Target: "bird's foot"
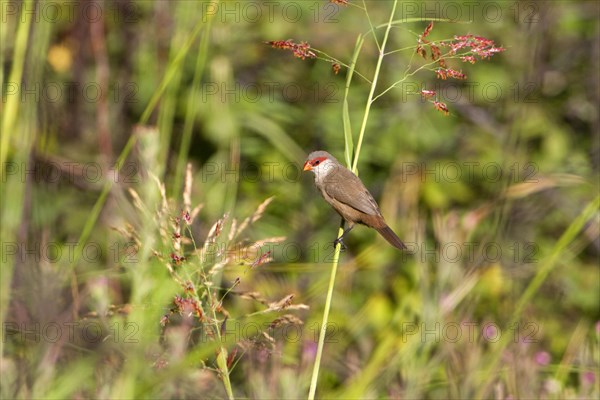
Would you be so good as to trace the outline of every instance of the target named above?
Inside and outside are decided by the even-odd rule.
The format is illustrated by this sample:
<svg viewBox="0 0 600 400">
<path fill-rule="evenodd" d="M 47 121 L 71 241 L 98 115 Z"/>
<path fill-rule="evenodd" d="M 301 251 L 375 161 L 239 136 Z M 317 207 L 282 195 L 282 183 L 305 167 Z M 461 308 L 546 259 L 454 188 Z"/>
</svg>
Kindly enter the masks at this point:
<svg viewBox="0 0 600 400">
<path fill-rule="evenodd" d="M 333 245 L 334 249 L 339 243 L 340 247 L 340 251 L 345 251 L 347 248 L 342 239 L 342 237 L 339 237 L 333 241 Z"/>
</svg>

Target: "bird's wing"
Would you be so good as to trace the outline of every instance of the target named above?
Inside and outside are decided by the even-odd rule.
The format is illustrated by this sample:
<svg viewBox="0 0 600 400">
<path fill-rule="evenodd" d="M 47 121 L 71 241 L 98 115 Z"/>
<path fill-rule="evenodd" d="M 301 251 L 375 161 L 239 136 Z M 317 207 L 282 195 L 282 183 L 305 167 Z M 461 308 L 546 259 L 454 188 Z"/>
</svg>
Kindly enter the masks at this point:
<svg viewBox="0 0 600 400">
<path fill-rule="evenodd" d="M 360 179 L 349 170 L 342 167 L 331 173 L 325 179 L 326 183 L 324 186 L 328 195 L 341 202 L 357 210 L 370 215 L 380 215 L 379 207 L 374 199 Z"/>
</svg>

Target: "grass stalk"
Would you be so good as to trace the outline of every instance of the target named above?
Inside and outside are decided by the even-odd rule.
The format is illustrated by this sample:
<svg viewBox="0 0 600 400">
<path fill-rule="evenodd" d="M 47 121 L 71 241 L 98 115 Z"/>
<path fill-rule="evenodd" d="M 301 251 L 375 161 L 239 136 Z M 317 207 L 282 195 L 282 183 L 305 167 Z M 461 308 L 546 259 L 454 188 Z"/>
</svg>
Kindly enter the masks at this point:
<svg viewBox="0 0 600 400">
<path fill-rule="evenodd" d="M 7 83 L 16 85 L 20 89 L 24 70 L 29 38 L 30 27 L 33 16 L 26 11 L 32 8 L 32 0 L 26 0 L 23 5 L 21 18 L 20 16 L 17 32 L 11 71 Z M 19 89 L 16 94 L 7 97 L 5 107 L 2 114 L 0 148 L 0 165 L 2 165 L 0 178 L 5 176 L 5 162 L 7 158 L 11 135 L 12 135 L 19 111 L 19 107 L 21 102 L 21 94 Z"/>
<path fill-rule="evenodd" d="M 217 365 L 219 369 L 222 381 L 228 396 L 230 400 L 234 399 L 230 376 L 230 370 L 227 363 L 228 354 L 226 346 L 222 345 L 219 350 L 217 358 Z M 227 210 L 235 210 L 235 205 L 237 197 L 238 183 L 234 179 L 227 182 L 228 189 L 223 200 Z M 234 165 L 239 175 L 240 157 L 240 150 L 239 139 L 234 139 L 231 144 L 229 162 Z M 223 275 L 222 269 L 213 275 L 213 287 L 220 287 L 222 283 Z M 213 300 L 213 306 L 211 306 L 214 321 L 218 321 L 214 305 L 219 301 L 216 297 Z M 221 334 L 220 327 L 216 326 L 217 339 L 219 343 L 223 343 Z M 227 243 L 226 247 L 230 246 Z"/>
<path fill-rule="evenodd" d="M 340 256 L 341 244 L 337 242 L 335 249 L 325 306 L 319 337 L 317 349 L 309 391 L 308 400 L 314 400 L 318 381 L 318 377 L 326 333 L 338 266 Z M 371 106 L 376 88 L 383 59 L 385 55 L 385 49 L 394 18 L 397 4 L 397 0 L 393 4 L 392 9 L 385 34 L 379 50 L 379 55 L 363 117 L 358 141 L 354 155 L 354 160 L 352 165 L 348 165 L 356 175 L 357 173 L 357 165 L 369 115 Z M 344 102 L 344 125 L 346 148 L 345 158 L 348 164 L 352 157 L 348 152 L 353 146 L 347 142 L 352 139 L 352 134 L 350 125 L 349 114 L 347 110 L 348 104 L 347 100 L 351 78 L 364 38 L 359 37 L 356 46 L 347 81 Z M 341 236 L 343 232 L 344 220 L 342 219 L 337 237 Z M 373 35 L 376 42 L 375 32 L 373 31 Z"/>
<path fill-rule="evenodd" d="M 201 33 L 206 24 L 200 21 L 192 33 L 188 38 L 183 46 L 179 50 L 166 70 L 163 79 L 151 98 L 140 119 L 140 123 L 145 124 L 148 120 L 152 112 L 158 104 L 168 86 L 177 73 L 183 68 L 183 62 L 191 47 L 200 33 Z"/>
<path fill-rule="evenodd" d="M 200 94 L 200 84 L 205 68 L 207 60 L 211 21 L 212 14 L 208 16 L 206 28 L 202 36 L 200 43 L 198 47 L 198 51 L 192 84 L 192 89 L 188 97 L 184 125 L 182 132 L 182 137 L 178 155 L 174 180 L 174 185 L 172 189 L 173 194 L 180 192 L 183 184 L 183 179 L 185 172 L 185 168 L 187 164 L 188 155 L 191 143 L 194 121 L 197 114 L 197 98 Z"/>
<path fill-rule="evenodd" d="M 571 224 L 561 236 L 549 255 L 542 264 L 518 301 L 511 319 L 507 326 L 511 327 L 518 323 L 526 306 L 532 302 L 533 298 L 549 275 L 556 266 L 570 243 L 576 238 L 589 221 L 597 212 L 600 207 L 600 195 L 591 201 L 587 206 Z M 487 367 L 483 374 L 482 382 L 491 382 L 490 378 L 493 374 L 502 356 L 503 352 L 512 339 L 512 335 L 503 335 L 492 355 L 492 359 L 488 362 Z M 489 383 L 482 385 L 474 398 L 483 398 L 489 387 Z"/>
<path fill-rule="evenodd" d="M 217 366 L 218 366 L 223 384 L 227 393 L 228 399 L 233 400 L 234 398 L 230 377 L 230 372 L 227 363 L 228 354 L 225 346 L 221 346 L 219 349 L 219 353 L 217 356 Z M 222 337 L 220 331 L 220 329 L 216 329 L 217 340 L 222 344 Z M 215 311 L 213 307 L 213 317 L 215 321 L 217 320 Z"/>
<path fill-rule="evenodd" d="M 7 245 L 21 242 L 30 223 L 25 214 L 27 202 L 31 192 L 31 180 L 23 178 L 9 169 L 9 165 L 29 165 L 31 158 L 31 150 L 35 144 L 36 136 L 40 128 L 38 122 L 38 104 L 30 100 L 28 96 L 22 97 L 24 87 L 23 76 L 28 81 L 35 82 L 40 79 L 43 69 L 40 65 L 32 61 L 41 54 L 46 54 L 50 39 L 51 25 L 43 21 L 32 27 L 31 21 L 36 16 L 28 11 L 33 6 L 32 1 L 24 1 L 18 19 L 16 36 L 8 81 L 4 81 L 4 72 L 1 76 L 4 109 L 0 108 L 0 161 L 0 179 L 2 183 L 0 187 L 0 236 L 2 240 L 2 259 L 0 263 L 0 321 L 3 325 L 0 335 L 0 357 L 4 357 L 7 334 L 4 324 L 14 288 L 13 277 L 16 268 L 21 266 L 23 258 L 15 252 L 6 251 Z M 10 94 L 6 93 L 8 85 L 16 85 L 16 91 Z M 5 37 L 7 23 L 3 22 L 0 32 Z M 6 162 L 11 148 L 11 162 Z M 5 2 L 0 2 L 0 7 L 6 6 Z M 5 53 L 3 48 L 0 53 Z"/>
<path fill-rule="evenodd" d="M 199 22 L 197 26 L 171 62 L 161 82 L 141 116 L 139 122 L 142 125 L 147 123 L 152 112 L 178 70 L 183 67 L 182 62 L 189 49 L 196 39 L 204 27 L 205 23 Z M 99 196 L 86 222 L 77 242 L 76 254 L 80 255 L 83 248 L 87 243 L 87 241 L 104 205 L 110 191 L 114 183 L 112 179 L 107 179 Z M 119 156 L 115 166 L 115 170 L 118 175 L 134 145 L 138 139 L 138 135 L 132 134 Z M 72 265 L 76 264 L 80 257 L 76 255 Z"/>
<path fill-rule="evenodd" d="M 334 257 L 332 263 L 332 269 L 330 277 L 326 300 L 321 328 L 320 330 L 317 350 L 310 386 L 308 400 L 314 400 L 315 396 L 318 379 L 318 375 L 319 371 L 327 328 L 332 299 L 340 253 L 341 246 L 338 242 L 335 247 Z M 343 226 L 344 222 L 343 219 L 338 232 L 338 238 L 343 232 Z"/>
<path fill-rule="evenodd" d="M 395 13 L 397 5 L 397 0 L 394 0 L 390 16 L 381 46 L 379 50 L 379 54 L 369 94 L 364 113 L 355 153 L 354 160 L 352 166 L 352 171 L 357 175 L 357 166 L 363 141 L 367 123 L 377 84 L 383 59 L 385 56 L 385 50 Z M 374 31 L 372 35 L 376 35 Z"/>
<path fill-rule="evenodd" d="M 229 400 L 235 399 L 233 392 L 230 376 L 230 370 L 228 364 L 228 353 L 227 348 L 223 343 L 223 337 L 221 331 L 221 325 L 217 317 L 216 305 L 220 301 L 211 288 L 220 287 L 221 277 L 220 273 L 218 277 L 214 277 L 210 285 L 208 286 L 209 278 L 204 268 L 203 256 L 199 256 L 202 252 L 198 247 L 192 231 L 188 225 L 187 230 L 194 248 L 194 252 L 198 257 L 200 267 L 198 272 L 200 276 L 198 284 L 202 286 L 206 293 L 209 300 L 209 305 L 211 312 L 216 341 L 219 345 L 216 349 L 217 352 L 216 361 L 219 377 L 222 381 Z M 198 304 L 202 303 L 201 297 L 195 289 L 193 294 Z M 185 278 L 187 281 L 192 282 L 193 280 L 192 276 L 187 272 Z M 225 245 L 228 247 L 229 243 Z"/>
</svg>

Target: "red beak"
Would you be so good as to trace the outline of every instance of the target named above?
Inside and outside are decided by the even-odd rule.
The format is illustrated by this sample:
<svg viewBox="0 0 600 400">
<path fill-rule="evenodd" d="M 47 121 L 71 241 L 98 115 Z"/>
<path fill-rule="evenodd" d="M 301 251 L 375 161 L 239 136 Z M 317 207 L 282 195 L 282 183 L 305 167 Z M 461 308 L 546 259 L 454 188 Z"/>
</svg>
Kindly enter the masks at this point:
<svg viewBox="0 0 600 400">
<path fill-rule="evenodd" d="M 303 171 L 308 171 L 312 170 L 312 166 L 309 161 L 306 161 L 304 164 Z"/>
</svg>

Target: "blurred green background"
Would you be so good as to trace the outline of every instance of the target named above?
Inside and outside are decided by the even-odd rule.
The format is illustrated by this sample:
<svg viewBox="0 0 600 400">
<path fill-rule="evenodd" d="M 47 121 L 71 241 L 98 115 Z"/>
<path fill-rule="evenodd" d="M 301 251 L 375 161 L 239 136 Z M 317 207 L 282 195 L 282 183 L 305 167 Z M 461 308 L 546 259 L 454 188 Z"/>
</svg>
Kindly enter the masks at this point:
<svg viewBox="0 0 600 400">
<path fill-rule="evenodd" d="M 3 398 L 84 397 L 219 398 L 227 396 L 216 364 L 214 340 L 198 339 L 201 321 L 169 337 L 159 323 L 183 291 L 164 266 L 173 263 L 173 218 L 181 216 L 186 163 L 192 163 L 191 207 L 204 204 L 189 230 L 200 248 L 215 222 L 228 214 L 218 243 L 233 253 L 217 275 L 221 295 L 240 277 L 240 282 L 222 302 L 229 315 L 226 332 L 234 395 L 249 398 L 301 398 L 307 395 L 339 218 L 313 188 L 313 177 L 300 171 L 307 153 L 321 148 L 344 160 L 342 107 L 347 68 L 335 75 L 327 59 L 299 59 L 264 42 L 293 38 L 348 64 L 358 35 L 370 30 L 364 6 L 374 26 L 388 22 L 393 1 L 351 1 L 348 6 L 322 1 L 106 1 L 1 1 L 2 255 L 2 348 L 0 372 Z M 405 81 L 373 103 L 358 166 L 361 178 L 378 201 L 388 223 L 414 252 L 398 253 L 372 231 L 358 226 L 350 235 L 340 261 L 317 397 L 356 398 L 597 398 L 600 393 L 600 251 L 598 210 L 600 5 L 595 1 L 493 1 L 475 2 L 399 2 L 389 40 L 387 50 L 404 49 L 384 57 L 376 93 L 406 76 Z M 467 74 L 467 80 L 437 80 L 432 69 L 405 76 L 426 61 L 414 55 L 418 37 L 433 17 L 452 20 L 436 23 L 428 37 L 433 42 L 473 33 L 493 40 L 506 51 L 473 65 L 450 59 L 451 66 Z M 348 99 L 355 144 L 370 85 L 355 74 Z M 356 69 L 369 79 L 374 73 L 378 49 L 368 35 Z M 275 196 L 263 214 L 233 241 L 225 238 L 267 198 Z M 415 93 L 434 89 L 451 112 L 447 117 Z M 205 268 L 193 263 L 193 248 L 187 242 L 183 269 Z M 292 294 L 294 306 L 279 311 L 268 305 Z M 156 180 L 164 183 L 171 219 L 166 214 Z M 184 320 L 167 325 L 175 332 L 189 323 Z M 263 255 L 272 261 L 251 268 Z M 272 323 L 283 314 L 297 318 Z"/>
</svg>

